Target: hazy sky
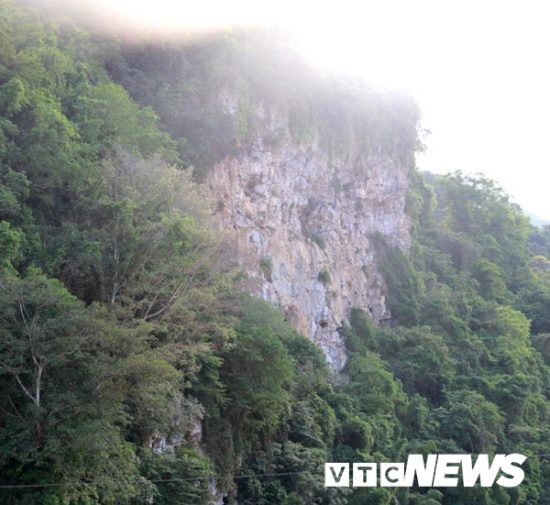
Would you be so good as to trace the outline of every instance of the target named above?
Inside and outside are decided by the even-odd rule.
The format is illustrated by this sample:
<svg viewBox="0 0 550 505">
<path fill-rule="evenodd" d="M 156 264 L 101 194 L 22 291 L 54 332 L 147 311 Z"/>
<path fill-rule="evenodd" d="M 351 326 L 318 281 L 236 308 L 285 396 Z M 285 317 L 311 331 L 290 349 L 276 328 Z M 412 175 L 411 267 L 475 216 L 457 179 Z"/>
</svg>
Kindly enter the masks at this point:
<svg viewBox="0 0 550 505">
<path fill-rule="evenodd" d="M 375 84 L 404 90 L 413 95 L 420 106 L 423 115 L 422 126 L 432 132 L 425 140 L 429 150 L 418 158 L 418 168 L 441 172 L 459 170 L 470 173 L 481 172 L 499 182 L 525 210 L 550 221 L 550 143 L 547 138 L 550 133 L 550 4 L 543 1 L 435 0 L 335 1 L 283 0 L 273 1 L 251 0 L 95 0 L 98 5 L 113 12 L 112 20 L 121 12 L 135 20 L 159 26 L 208 27 L 249 24 L 276 24 L 294 33 L 307 55 L 322 65 L 349 73 L 362 74 Z"/>
<path fill-rule="evenodd" d="M 334 28 L 333 35 L 322 36 L 322 31 L 308 41 L 309 50 L 321 59 L 324 52 L 334 64 L 362 73 L 375 82 L 405 90 L 412 94 L 420 106 L 423 115 L 422 126 L 432 131 L 425 141 L 429 150 L 417 160 L 419 168 L 439 172 L 459 170 L 470 173 L 481 172 L 499 182 L 525 210 L 550 221 L 550 26 L 550 4 L 530 2 L 446 1 L 413 1 L 406 2 L 389 2 L 361 8 L 352 3 L 348 9 L 340 2 L 336 2 L 327 19 Z"/>
</svg>

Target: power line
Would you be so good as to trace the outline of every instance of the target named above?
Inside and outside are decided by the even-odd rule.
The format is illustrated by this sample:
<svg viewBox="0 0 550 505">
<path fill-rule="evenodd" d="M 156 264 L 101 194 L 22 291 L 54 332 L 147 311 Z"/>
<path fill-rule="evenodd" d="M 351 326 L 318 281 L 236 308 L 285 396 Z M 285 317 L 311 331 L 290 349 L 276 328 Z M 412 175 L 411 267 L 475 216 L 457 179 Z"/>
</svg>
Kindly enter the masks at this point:
<svg viewBox="0 0 550 505">
<path fill-rule="evenodd" d="M 0 484 L 0 489 L 16 489 L 33 488 L 56 487 L 68 486 L 85 485 L 91 486 L 109 484 L 127 484 L 133 482 L 140 482 L 136 480 L 130 480 L 128 481 L 113 481 L 91 482 L 79 482 L 81 481 L 58 483 L 30 484 L 14 484 L 10 485 L 6 484 Z M 320 471 L 315 472 L 309 471 L 302 471 L 300 472 L 281 472 L 271 473 L 251 474 L 232 476 L 231 479 L 242 479 L 258 477 L 273 477 L 312 474 L 319 474 Z M 157 483 L 184 482 L 193 481 L 200 481 L 225 478 L 222 476 L 209 475 L 211 476 L 203 476 L 182 478 L 160 479 L 146 479 L 148 482 Z"/>
<path fill-rule="evenodd" d="M 52 487 L 75 486 L 79 485 L 92 486 L 108 484 L 124 484 L 141 482 L 137 480 L 117 481 L 112 481 L 92 482 L 84 482 L 78 481 L 58 483 L 28 484 L 0 484 L 0 489 L 10 489 L 41 488 Z M 306 474 L 313 475 L 321 473 L 321 471 L 302 471 L 298 472 L 285 472 L 263 473 L 231 476 L 232 480 L 260 477 L 276 477 L 285 476 L 304 475 Z M 218 479 L 222 479 L 226 476 L 209 475 L 211 476 L 204 476 L 164 479 L 145 479 L 149 482 L 154 483 L 161 483 L 199 481 Z M 529 456 L 546 459 L 550 457 L 550 453 L 546 454 L 542 453 Z"/>
</svg>

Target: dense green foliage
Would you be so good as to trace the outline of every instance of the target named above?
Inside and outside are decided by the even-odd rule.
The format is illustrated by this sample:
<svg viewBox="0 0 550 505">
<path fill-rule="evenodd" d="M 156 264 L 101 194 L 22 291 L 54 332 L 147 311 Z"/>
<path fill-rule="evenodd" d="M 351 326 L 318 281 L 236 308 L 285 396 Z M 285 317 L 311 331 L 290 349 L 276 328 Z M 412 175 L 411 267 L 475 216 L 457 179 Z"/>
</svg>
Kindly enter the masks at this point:
<svg viewBox="0 0 550 505">
<path fill-rule="evenodd" d="M 526 483 L 512 491 L 478 489 L 471 495 L 447 489 L 442 499 L 445 503 L 548 503 L 550 466 L 546 460 L 549 446 L 549 412 L 548 323 L 547 316 L 549 279 L 546 264 L 548 229 L 535 229 L 494 183 L 482 178 L 469 178 L 458 173 L 450 176 L 419 176 L 410 196 L 410 210 L 416 220 L 416 232 L 411 255 L 407 257 L 378 236 L 372 237 L 389 287 L 388 303 L 395 321 L 392 326 L 374 330 L 365 316 L 356 313 L 347 332 L 355 355 L 377 353 L 400 384 L 406 396 L 402 425 L 404 429 L 406 454 L 413 446 L 428 451 L 488 453 L 517 451 L 530 456 Z M 412 419 L 412 432 L 406 423 Z"/>
<path fill-rule="evenodd" d="M 334 382 L 321 351 L 290 328 L 280 313 L 262 301 L 242 294 L 231 250 L 209 219 L 212 206 L 186 166 L 202 171 L 222 156 L 244 147 L 256 129 L 258 97 L 283 108 L 291 117 L 290 135 L 298 143 L 317 133 L 331 153 L 345 153 L 355 131 L 370 151 L 409 157 L 416 142 L 416 108 L 407 100 L 322 78 L 282 47 L 268 49 L 275 41 L 261 34 L 231 34 L 192 44 L 129 46 L 97 38 L 77 27 L 45 20 L 9 0 L 0 0 L 0 504 L 206 504 L 213 484 L 226 493 L 228 504 L 474 504 L 550 503 L 550 467 L 540 455 L 549 453 L 550 228 L 536 230 L 490 181 L 453 176 L 417 178 L 408 204 L 417 228 L 410 256 L 377 237 L 371 237 L 387 281 L 392 324 L 376 329 L 367 313 L 355 308 L 342 332 L 350 354 L 344 373 Z M 521 452 L 529 455 L 526 482 L 516 489 L 328 489 L 323 486 L 322 464 L 326 461 L 403 460 L 409 452 Z M 221 92 L 238 93 L 237 115 L 227 114 L 214 98 Z M 259 265 L 267 279 L 271 275 L 272 261 L 266 256 Z M 329 272 L 321 271 L 318 280 L 330 284 Z M 197 428 L 202 426 L 202 444 L 198 445 Z"/>
<path fill-rule="evenodd" d="M 165 457 L 156 457 L 149 448 L 152 439 L 161 435 L 185 435 L 204 411 L 196 399 L 186 393 L 202 364 L 216 349 L 221 352 L 233 336 L 232 319 L 223 302 L 232 280 L 212 233 L 200 189 L 192 183 L 188 174 L 170 166 L 179 158 L 168 135 L 159 129 L 159 121 L 152 109 L 139 107 L 122 87 L 112 81 L 95 56 L 102 49 L 77 28 L 47 22 L 7 1 L 0 5 L 0 184 L 1 318 L 0 367 L 0 478 L 3 484 L 53 484 L 45 487 L 32 487 L 0 491 L 0 503 L 100 503 L 151 502 L 157 495 L 159 504 L 179 502 L 181 496 L 207 496 L 206 480 L 200 493 L 193 480 L 184 482 L 169 498 L 165 485 L 150 482 L 168 475 L 199 477 L 212 474 L 211 463 L 190 447 Z"/>
</svg>

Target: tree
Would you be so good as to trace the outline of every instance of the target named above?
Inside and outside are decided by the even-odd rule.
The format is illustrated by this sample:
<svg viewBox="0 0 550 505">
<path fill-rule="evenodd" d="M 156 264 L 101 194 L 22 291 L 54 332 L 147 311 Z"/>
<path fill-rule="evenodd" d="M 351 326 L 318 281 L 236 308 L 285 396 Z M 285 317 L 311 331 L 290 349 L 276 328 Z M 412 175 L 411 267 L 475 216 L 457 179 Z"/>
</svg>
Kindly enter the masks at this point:
<svg viewBox="0 0 550 505">
<path fill-rule="evenodd" d="M 11 482 L 73 482 L 70 487 L 36 489 L 32 491 L 45 498 L 49 496 L 103 496 L 108 503 L 119 491 L 122 498 L 132 495 L 132 485 L 120 488 L 111 481 L 129 479 L 136 472 L 134 456 L 121 437 L 120 425 L 125 422 L 123 396 L 105 394 L 104 382 L 112 381 L 112 370 L 105 367 L 107 360 L 100 352 L 108 329 L 97 314 L 85 310 L 82 304 L 66 291 L 59 281 L 49 279 L 37 269 L 30 269 L 24 280 L 12 275 L 2 276 L 0 297 L 1 301 L 0 378 L 1 384 L 0 407 L 3 413 L 0 429 L 0 461 L 2 479 Z M 103 481 L 102 487 L 87 486 L 86 481 Z"/>
<path fill-rule="evenodd" d="M 436 411 L 441 425 L 441 433 L 443 437 L 451 437 L 465 451 L 473 453 L 493 453 L 503 435 L 504 423 L 504 417 L 496 405 L 488 401 L 479 393 L 468 391 L 448 392 L 446 404 Z"/>
</svg>

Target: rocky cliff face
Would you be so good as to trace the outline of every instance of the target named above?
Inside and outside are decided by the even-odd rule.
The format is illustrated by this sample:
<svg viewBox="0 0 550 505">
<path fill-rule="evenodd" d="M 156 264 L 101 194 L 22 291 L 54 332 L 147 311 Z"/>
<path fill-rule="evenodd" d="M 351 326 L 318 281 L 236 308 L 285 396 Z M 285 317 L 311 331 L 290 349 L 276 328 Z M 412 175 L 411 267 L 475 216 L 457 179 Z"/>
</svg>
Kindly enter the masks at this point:
<svg viewBox="0 0 550 505">
<path fill-rule="evenodd" d="M 288 117 L 284 112 L 265 111 L 260 107 L 256 112 L 263 126 L 237 155 L 224 158 L 207 174 L 207 183 L 217 204 L 216 211 L 223 228 L 231 231 L 235 241 L 242 267 L 254 282 L 253 291 L 282 308 L 287 318 L 299 331 L 308 336 L 323 350 L 333 369 L 338 372 L 345 364 L 347 354 L 337 329 L 346 321 L 352 306 L 367 310 L 377 323 L 389 316 L 385 303 L 385 286 L 369 236 L 377 232 L 382 234 L 393 244 L 407 251 L 410 244 L 410 223 L 405 211 L 405 203 L 410 163 L 385 154 L 369 152 L 356 142 L 338 156 L 329 154 L 321 145 L 318 134 L 304 142 L 293 141 L 289 132 Z"/>
</svg>

